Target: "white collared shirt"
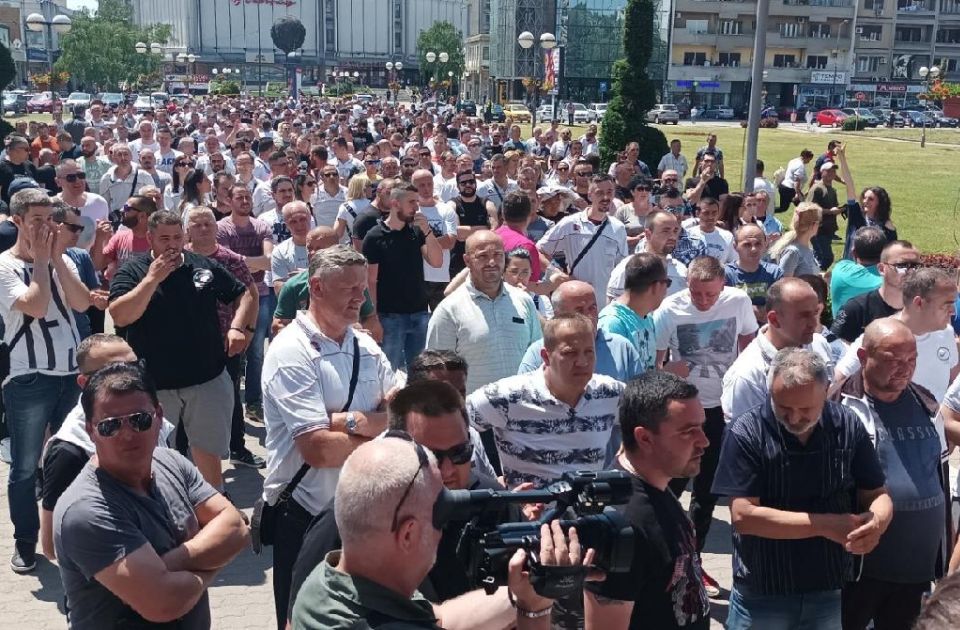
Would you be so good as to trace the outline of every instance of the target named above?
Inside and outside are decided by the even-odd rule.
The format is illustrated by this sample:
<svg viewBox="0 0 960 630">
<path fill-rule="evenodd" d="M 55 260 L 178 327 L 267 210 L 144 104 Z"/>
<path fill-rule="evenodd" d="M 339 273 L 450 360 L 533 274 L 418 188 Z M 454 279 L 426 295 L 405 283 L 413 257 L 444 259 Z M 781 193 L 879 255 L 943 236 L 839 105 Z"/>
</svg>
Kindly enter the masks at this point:
<svg viewBox="0 0 960 630">
<path fill-rule="evenodd" d="M 359 377 L 350 410 L 368 412 L 376 410 L 395 383 L 395 376 L 386 357 L 374 340 L 364 333 L 348 328 L 342 343 L 338 343 L 321 333 L 309 315 L 301 311 L 293 323 L 275 337 L 265 356 L 262 377 L 264 420 L 266 428 L 267 470 L 264 486 L 264 498 L 272 505 L 305 461 L 294 443 L 297 437 L 313 431 L 331 429 L 330 414 L 340 412 L 347 400 L 353 364 L 354 337 L 358 338 L 360 351 Z M 304 477 L 292 497 L 312 514 L 318 513 L 334 495 L 340 468 L 312 468 Z"/>
</svg>

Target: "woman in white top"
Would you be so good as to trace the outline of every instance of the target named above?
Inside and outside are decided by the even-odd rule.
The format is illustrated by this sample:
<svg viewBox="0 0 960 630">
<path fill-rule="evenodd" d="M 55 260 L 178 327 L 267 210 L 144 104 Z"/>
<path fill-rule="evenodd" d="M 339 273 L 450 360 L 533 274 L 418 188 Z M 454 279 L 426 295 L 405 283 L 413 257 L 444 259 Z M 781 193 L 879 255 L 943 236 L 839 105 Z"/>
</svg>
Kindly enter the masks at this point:
<svg viewBox="0 0 960 630">
<path fill-rule="evenodd" d="M 642 176 L 633 178 L 630 183 L 632 196 L 631 203 L 621 205 L 615 212 L 614 216 L 625 224 L 627 232 L 627 241 L 628 251 L 633 251 L 639 241 L 643 238 L 646 217 L 655 207 L 651 198 L 652 184 L 650 179 Z"/>
<path fill-rule="evenodd" d="M 194 162 L 192 158 L 188 156 L 180 156 L 175 159 L 172 171 L 172 183 L 166 187 L 163 194 L 163 209 L 176 211 L 179 206 L 184 184 L 184 179 L 194 166 Z"/>
<path fill-rule="evenodd" d="M 202 169 L 191 169 L 184 178 L 182 193 L 179 202 L 176 207 L 176 211 L 181 217 L 190 209 L 197 206 L 206 205 L 209 195 L 212 190 L 212 184 L 205 174 Z"/>
</svg>

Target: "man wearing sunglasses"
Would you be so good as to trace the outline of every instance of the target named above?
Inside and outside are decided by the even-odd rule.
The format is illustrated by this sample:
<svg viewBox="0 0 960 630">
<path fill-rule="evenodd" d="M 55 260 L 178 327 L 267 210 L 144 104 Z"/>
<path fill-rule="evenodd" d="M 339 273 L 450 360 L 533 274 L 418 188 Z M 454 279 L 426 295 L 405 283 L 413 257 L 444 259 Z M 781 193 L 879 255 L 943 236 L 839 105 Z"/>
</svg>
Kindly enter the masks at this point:
<svg viewBox="0 0 960 630">
<path fill-rule="evenodd" d="M 420 380 L 399 391 L 389 405 L 390 429 L 408 433 L 413 440 L 430 450 L 437 459 L 444 486 L 451 490 L 503 489 L 496 480 L 477 471 L 472 464 L 474 446 L 469 436 L 463 400 L 453 385 L 441 380 Z M 418 589 L 432 602 L 440 603 L 468 592 L 467 568 L 457 556 L 456 547 L 465 526 L 465 522 L 450 522 L 443 530 L 436 562 Z M 291 610 L 301 586 L 315 566 L 320 565 L 328 552 L 341 548 L 341 539 L 334 516 L 336 502 L 331 500 L 322 512 L 315 517 L 307 533 L 295 566 L 290 601 Z M 508 522 L 520 520 L 519 510 L 511 510 Z"/>
<path fill-rule="evenodd" d="M 443 540 L 444 523 L 434 523 L 431 514 L 443 485 L 446 456 L 440 462 L 407 434 L 399 431 L 362 446 L 346 460 L 337 488 L 334 514 L 342 539 L 342 550 L 330 552 L 306 580 L 295 601 L 292 614 L 292 627 L 318 629 L 348 623 L 351 627 L 402 626 L 408 628 L 472 627 L 485 628 L 516 627 L 520 630 L 549 629 L 553 601 L 537 595 L 523 570 L 527 553 L 519 551 L 510 559 L 508 581 L 517 608 L 512 607 L 505 587 L 490 596 L 477 589 L 448 604 L 432 605 L 418 589 L 439 557 Z M 568 543 L 557 521 L 541 527 L 541 561 L 548 565 L 579 565 L 594 554 L 584 554 L 573 529 Z"/>
<path fill-rule="evenodd" d="M 920 252 L 908 241 L 894 240 L 884 244 L 877 268 L 882 281 L 880 287 L 847 300 L 840 308 L 835 317 L 830 331 L 848 344 L 853 343 L 864 331 L 867 325 L 876 319 L 892 316 L 903 308 L 904 302 L 901 289 L 905 274 L 910 270 L 921 266 Z"/>
<path fill-rule="evenodd" d="M 92 374 L 81 397 L 88 432 L 97 454 L 60 498 L 54 511 L 54 542 L 73 626 L 95 628 L 138 627 L 152 623 L 173 623 L 182 628 L 210 627 L 210 611 L 207 589 L 217 574 L 249 544 L 249 530 L 240 512 L 202 478 L 195 466 L 172 449 L 156 448 L 164 414 L 156 390 L 144 366 L 136 363 L 113 363 Z"/>
<path fill-rule="evenodd" d="M 56 172 L 58 185 L 62 191 L 54 198 L 60 200 L 79 211 L 80 219 L 84 226 L 84 231 L 79 240 L 80 247 L 90 248 L 95 236 L 97 222 L 108 220 L 109 210 L 106 200 L 98 194 L 91 192 L 87 192 L 87 178 L 85 173 L 74 160 L 64 160 L 57 167 Z"/>
</svg>

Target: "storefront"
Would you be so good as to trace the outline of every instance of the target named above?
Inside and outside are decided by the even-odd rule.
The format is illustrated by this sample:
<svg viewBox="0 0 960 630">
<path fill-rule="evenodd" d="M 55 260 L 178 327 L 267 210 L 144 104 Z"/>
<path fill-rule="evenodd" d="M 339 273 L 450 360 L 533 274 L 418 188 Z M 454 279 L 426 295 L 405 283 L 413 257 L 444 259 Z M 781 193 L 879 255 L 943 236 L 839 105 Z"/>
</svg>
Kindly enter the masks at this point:
<svg viewBox="0 0 960 630">
<path fill-rule="evenodd" d="M 916 104 L 923 89 L 920 84 L 898 83 L 875 83 L 851 84 L 846 92 L 849 99 L 854 99 L 857 93 L 863 93 L 865 97 L 863 101 L 864 106 L 892 108 L 901 108 Z"/>
</svg>

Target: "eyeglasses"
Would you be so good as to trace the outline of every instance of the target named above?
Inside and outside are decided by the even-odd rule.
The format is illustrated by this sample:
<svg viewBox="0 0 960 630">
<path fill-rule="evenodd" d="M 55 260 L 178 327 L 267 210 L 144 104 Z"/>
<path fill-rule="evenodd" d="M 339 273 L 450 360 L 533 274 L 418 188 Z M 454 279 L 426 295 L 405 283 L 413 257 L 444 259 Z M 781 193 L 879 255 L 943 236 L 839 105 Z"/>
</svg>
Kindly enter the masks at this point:
<svg viewBox="0 0 960 630">
<path fill-rule="evenodd" d="M 371 160 L 365 160 L 365 164 L 372 165 L 378 165 L 382 162 L 378 159 L 373 159 Z"/>
<path fill-rule="evenodd" d="M 669 278 L 665 278 L 658 281 L 658 282 L 662 282 L 666 287 L 666 288 L 670 288 L 672 285 L 673 280 Z"/>
<path fill-rule="evenodd" d="M 78 180 L 86 180 L 86 175 L 83 171 L 75 173 L 68 174 L 63 177 L 64 180 L 70 183 L 74 183 Z"/>
<path fill-rule="evenodd" d="M 74 234 L 82 232 L 84 230 L 84 226 L 80 225 L 72 224 L 66 222 L 60 221 L 56 224 L 63 226 Z"/>
<path fill-rule="evenodd" d="M 326 179 L 327 178 L 335 178 L 339 177 L 339 174 L 335 172 L 331 173 L 322 173 L 322 177 Z"/>
<path fill-rule="evenodd" d="M 903 273 L 910 270 L 924 267 L 923 263 L 917 262 L 903 262 L 901 263 L 894 263 L 893 266 L 898 272 Z"/>
<path fill-rule="evenodd" d="M 154 417 L 153 413 L 142 411 L 126 415 L 107 418 L 102 420 L 95 425 L 97 432 L 101 437 L 108 438 L 115 436 L 120 430 L 125 421 L 133 431 L 139 433 L 149 430 L 153 423 Z"/>
<path fill-rule="evenodd" d="M 391 532 L 396 532 L 399 526 L 399 513 L 402 506 L 408 496 L 417 477 L 422 469 L 429 467 L 429 460 L 423 446 L 413 440 L 413 439 L 407 432 L 399 430 L 390 430 L 385 433 L 384 437 L 391 437 L 401 439 L 412 443 L 415 448 L 419 462 L 418 469 L 408 483 L 400 499 L 394 512 L 391 527 Z"/>
<path fill-rule="evenodd" d="M 444 458 L 449 459 L 452 464 L 457 466 L 466 464 L 470 462 L 472 458 L 474 447 L 470 440 L 446 450 L 430 449 L 435 456 L 439 466 Z"/>
</svg>

